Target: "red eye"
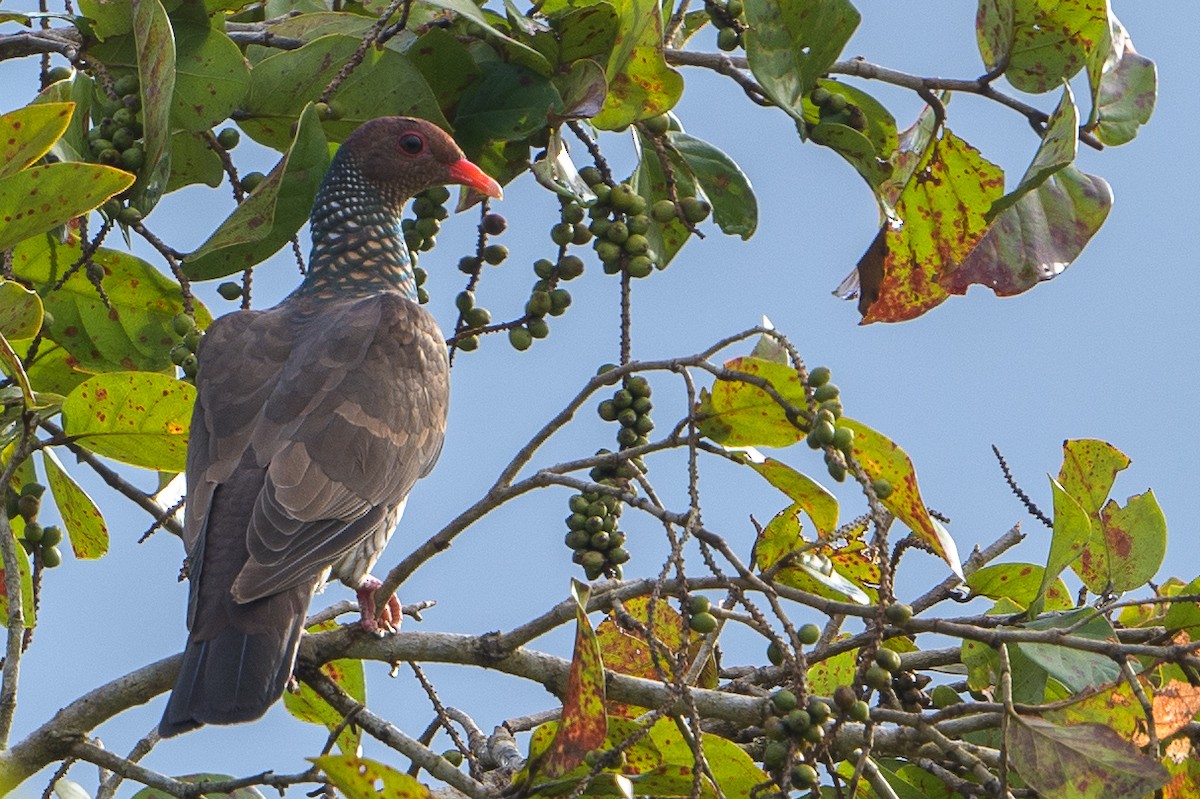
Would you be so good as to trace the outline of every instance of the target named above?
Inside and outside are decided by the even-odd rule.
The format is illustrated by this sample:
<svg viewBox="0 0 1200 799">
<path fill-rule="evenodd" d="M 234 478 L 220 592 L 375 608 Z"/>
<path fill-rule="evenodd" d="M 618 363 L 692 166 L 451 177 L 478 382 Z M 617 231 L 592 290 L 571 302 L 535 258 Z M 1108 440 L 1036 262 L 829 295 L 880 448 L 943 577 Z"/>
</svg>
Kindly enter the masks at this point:
<svg viewBox="0 0 1200 799">
<path fill-rule="evenodd" d="M 412 133 L 407 133 L 400 137 L 398 143 L 401 150 L 410 155 L 418 155 L 424 148 L 424 140 L 418 134 Z"/>
</svg>

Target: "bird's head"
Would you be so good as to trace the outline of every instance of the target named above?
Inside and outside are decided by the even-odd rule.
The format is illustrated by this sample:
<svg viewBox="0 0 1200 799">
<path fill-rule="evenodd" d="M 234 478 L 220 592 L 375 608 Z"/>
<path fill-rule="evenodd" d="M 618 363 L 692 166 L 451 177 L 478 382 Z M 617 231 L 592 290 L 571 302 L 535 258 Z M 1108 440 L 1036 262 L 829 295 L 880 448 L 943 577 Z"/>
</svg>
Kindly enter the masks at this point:
<svg viewBox="0 0 1200 799">
<path fill-rule="evenodd" d="M 351 160 L 361 178 L 371 182 L 385 196 L 410 197 L 432 186 L 451 184 L 465 185 L 490 197 L 501 198 L 502 190 L 498 183 L 465 157 L 452 138 L 437 126 L 425 120 L 403 117 L 383 117 L 366 122 L 346 139 L 339 150 L 339 156 Z"/>
</svg>

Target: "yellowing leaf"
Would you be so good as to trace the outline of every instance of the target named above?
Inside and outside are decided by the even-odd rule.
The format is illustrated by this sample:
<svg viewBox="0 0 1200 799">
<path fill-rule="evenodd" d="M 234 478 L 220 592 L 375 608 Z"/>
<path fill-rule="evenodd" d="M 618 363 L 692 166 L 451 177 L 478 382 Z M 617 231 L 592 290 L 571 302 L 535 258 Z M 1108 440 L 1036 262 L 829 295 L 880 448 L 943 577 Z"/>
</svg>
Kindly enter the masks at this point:
<svg viewBox="0 0 1200 799">
<path fill-rule="evenodd" d="M 0 179 L 0 250 L 8 249 L 25 239 L 47 231 L 97 207 L 132 184 L 134 177 L 128 173 L 111 167 L 81 162 L 61 162 L 30 168 Z"/>
<path fill-rule="evenodd" d="M 33 337 L 41 327 L 43 315 L 42 301 L 39 296 L 15 281 L 0 280 L 0 334 L 4 335 L 10 342 Z"/>
<path fill-rule="evenodd" d="M 414 778 L 389 766 L 370 759 L 341 755 L 326 755 L 311 759 L 325 774 L 329 781 L 348 799 L 429 799 L 432 795 L 427 787 Z"/>
<path fill-rule="evenodd" d="M 808 432 L 802 417 L 789 418 L 785 410 L 767 391 L 755 384 L 732 377 L 715 381 L 711 392 L 702 392 L 699 411 L 700 419 L 698 427 L 702 433 L 722 445 L 736 447 L 752 446 L 785 447 L 802 440 Z M 781 397 L 797 409 L 804 409 L 806 402 L 803 385 L 795 369 L 779 363 L 751 357 L 739 357 L 724 363 L 726 370 L 746 375 L 751 381 L 765 381 Z"/>
<path fill-rule="evenodd" d="M 109 534 L 102 514 L 92 499 L 68 474 L 52 449 L 43 449 L 43 464 L 55 503 L 62 518 L 75 557 L 79 559 L 94 559 L 103 556 L 109 549 Z"/>
<path fill-rule="evenodd" d="M 70 123 L 74 107 L 72 102 L 58 103 L 43 103 L 27 106 L 0 116 L 0 178 L 9 177 L 24 169 L 46 153 L 62 135 Z"/>
</svg>

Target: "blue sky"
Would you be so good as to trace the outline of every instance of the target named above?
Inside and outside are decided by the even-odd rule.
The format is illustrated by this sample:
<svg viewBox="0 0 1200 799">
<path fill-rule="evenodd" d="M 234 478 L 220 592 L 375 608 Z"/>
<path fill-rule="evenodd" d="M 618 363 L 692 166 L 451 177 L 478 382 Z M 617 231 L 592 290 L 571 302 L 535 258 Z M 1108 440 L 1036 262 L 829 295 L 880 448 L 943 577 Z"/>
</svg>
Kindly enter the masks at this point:
<svg viewBox="0 0 1200 799">
<path fill-rule="evenodd" d="M 635 285 L 634 355 L 644 359 L 689 354 L 766 316 L 794 342 L 810 365 L 829 365 L 842 391 L 848 414 L 892 436 L 914 459 L 926 501 L 943 513 L 963 555 L 1021 521 L 1030 538 L 1010 558 L 1043 561 L 1049 536 L 1007 491 L 990 448 L 999 445 L 1026 491 L 1049 507 L 1046 473 L 1058 473 L 1063 438 L 1103 437 L 1133 459 L 1112 493 L 1118 500 L 1153 487 L 1168 520 L 1172 540 L 1160 577 L 1194 578 L 1200 567 L 1187 515 L 1194 500 L 1192 420 L 1200 390 L 1195 347 L 1200 338 L 1191 294 L 1194 171 L 1185 146 L 1200 120 L 1200 72 L 1193 53 L 1196 10 L 1186 3 L 1114 2 L 1138 49 L 1159 64 L 1160 95 L 1154 118 L 1133 143 L 1097 154 L 1081 146 L 1079 166 L 1107 178 L 1117 198 L 1109 220 L 1075 264 L 1057 279 L 1017 298 L 999 300 L 980 286 L 908 324 L 859 327 L 854 306 L 830 295 L 873 237 L 878 221 L 874 200 L 852 170 L 828 150 L 800 143 L 784 114 L 748 104 L 730 80 L 691 68 L 678 114 L 687 130 L 722 147 L 742 165 L 760 198 L 760 231 L 747 243 L 711 230 L 706 241 L 690 243 L 669 269 Z M 590 263 L 568 315 L 552 322 L 551 338 L 520 354 L 498 338 L 455 362 L 451 427 L 438 469 L 415 490 L 400 530 L 381 563 L 381 572 L 482 494 L 523 442 L 575 393 L 599 363 L 616 359 L 616 283 Z M 183 552 L 167 533 L 136 545 L 149 520 L 93 480 L 86 483 L 109 514 L 113 551 L 100 562 L 69 562 L 47 575 L 38 633 L 23 670 L 17 736 L 46 720 L 59 705 L 129 670 L 178 651 L 184 641 L 185 588 L 174 581 Z M 402 600 L 437 599 L 421 628 L 477 633 L 512 627 L 567 596 L 569 578 L 578 574 L 561 542 L 568 492 L 548 492 L 493 513 L 402 587 Z M 844 54 L 919 74 L 966 78 L 981 73 L 969 4 L 913 0 L 904 4 L 860 3 L 864 23 Z M 162 744 L 145 763 L 164 772 L 301 770 L 326 737 L 276 707 L 260 724 L 206 729 Z M 487 272 L 478 298 L 499 320 L 517 314 L 534 278 L 529 264 L 551 252 L 552 199 L 526 175 L 495 208 L 509 216 L 510 261 Z M 753 534 L 748 516 L 766 520 L 786 503 L 753 474 L 716 462 L 705 465 L 701 487 L 706 523 L 748 557 Z M 555 702 L 540 688 L 477 670 L 434 667 L 429 670 L 445 701 L 470 712 L 486 730 L 511 715 L 550 708 Z M 1021 116 L 975 97 L 957 96 L 949 107 L 949 127 L 1018 179 L 1039 143 Z M 191 188 L 150 216 L 151 227 L 181 251 L 195 247 L 229 210 L 228 191 Z M 448 330 L 462 277 L 454 266 L 475 235 L 471 214 L 450 220 L 436 250 L 421 260 L 430 273 L 431 309 Z M 371 706 L 413 733 L 426 727 L 432 711 L 405 669 L 391 682 L 382 664 L 369 664 Z M 588 411 L 553 441 L 537 466 L 582 456 L 611 443 L 612 431 Z M 664 548 L 655 524 L 626 515 L 634 575 L 657 572 Z M 123 753 L 158 721 L 162 697 L 99 731 L 108 748 Z M 256 272 L 257 304 L 269 304 L 295 286 L 297 271 L 284 252 Z M 897 593 L 910 597 L 947 575 L 941 561 L 915 553 L 904 560 Z M 681 508 L 687 481 L 679 459 L 650 460 L 651 477 L 668 503 Z M 0 111 L 27 103 L 30 64 L 1 64 Z M 686 411 L 680 384 L 655 379 L 655 419 L 666 430 Z M 922 105 L 912 93 L 867 82 L 854 82 L 886 103 L 903 127 Z M 761 658 L 761 646 L 734 632 L 725 643 L 727 664 Z M 797 468 L 820 476 L 821 461 L 804 447 L 776 454 Z M 631 167 L 628 139 L 610 134 L 601 142 L 617 165 Z M 536 647 L 569 658 L 569 637 L 560 633 L 534 643 Z M 853 493 L 839 486 L 844 519 L 861 512 Z M 233 309 L 207 287 L 200 290 L 215 315 Z M 347 597 L 333 585 L 315 605 Z M 89 784 L 95 769 L 77 768 L 73 778 Z M 45 785 L 31 780 L 20 795 L 35 796 Z M 1050 111 L 1056 98 L 1034 100 Z"/>
</svg>

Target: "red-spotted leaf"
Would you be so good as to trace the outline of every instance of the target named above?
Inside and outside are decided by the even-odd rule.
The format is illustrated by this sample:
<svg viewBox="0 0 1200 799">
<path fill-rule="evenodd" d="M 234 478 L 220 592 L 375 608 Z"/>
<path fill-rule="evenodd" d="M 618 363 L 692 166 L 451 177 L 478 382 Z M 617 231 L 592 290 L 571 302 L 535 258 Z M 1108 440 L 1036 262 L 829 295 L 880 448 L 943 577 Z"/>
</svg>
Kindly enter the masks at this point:
<svg viewBox="0 0 1200 799">
<path fill-rule="evenodd" d="M 1096 514 L 1103 508 L 1118 473 L 1128 467 L 1131 461 L 1125 454 L 1108 442 L 1095 439 L 1081 439 L 1063 441 L 1063 461 L 1057 481 L 1080 505 L 1087 514 Z"/>
<path fill-rule="evenodd" d="M 172 131 L 170 119 L 176 78 L 176 44 L 171 22 L 160 0 L 131 0 L 133 12 L 132 24 L 136 49 L 142 121 L 144 128 L 145 158 L 130 203 L 145 215 L 151 211 L 165 191 L 170 173 L 170 139 Z"/>
<path fill-rule="evenodd" d="M 1122 592 L 1141 587 L 1157 573 L 1165 555 L 1167 530 L 1165 517 L 1152 491 L 1130 497 L 1123 508 L 1111 499 L 1091 525 L 1091 534 L 1073 567 L 1085 586 L 1094 593 Z"/>
<path fill-rule="evenodd" d="M 183 269 L 193 280 L 209 280 L 237 273 L 264 260 L 284 246 L 306 222 L 318 187 L 328 166 L 329 152 L 316 109 L 310 104 L 301 115 L 294 140 L 289 150 L 267 177 L 244 202 L 240 204 L 198 249 L 186 256 Z"/>
<path fill-rule="evenodd" d="M 96 504 L 66 471 L 52 449 L 44 449 L 43 454 L 43 465 L 52 495 L 61 517 L 75 557 L 79 559 L 96 559 L 106 554 L 109 548 L 109 535 L 104 518 Z"/>
<path fill-rule="evenodd" d="M 883 505 L 912 530 L 915 535 L 931 547 L 932 551 L 944 560 L 956 575 L 963 576 L 956 545 L 946 529 L 930 515 L 920 493 L 914 468 L 905 451 L 885 436 L 860 422 L 844 417 L 837 423 L 854 431 L 852 454 L 872 479 L 884 478 L 889 482 L 893 490 L 889 496 L 881 501 Z"/>
<path fill-rule="evenodd" d="M 288 712 L 299 720 L 324 726 L 329 730 L 341 729 L 337 739 L 338 747 L 344 755 L 353 756 L 358 755 L 361 739 L 361 730 L 352 724 L 344 724 L 344 716 L 329 704 L 306 683 L 301 682 L 298 690 L 285 692 L 283 698 L 284 705 Z M 365 705 L 366 699 L 365 677 L 362 660 L 340 659 L 325 663 L 320 667 L 322 672 L 357 702 Z M 308 632 L 313 633 L 333 629 L 339 625 L 334 621 L 328 621 L 308 628 Z"/>
<path fill-rule="evenodd" d="M 325 774 L 331 783 L 348 799 L 431 799 L 432 795 L 429 789 L 415 778 L 377 761 L 346 755 L 327 755 L 311 759 Z"/>
<path fill-rule="evenodd" d="M 560 777 L 580 765 L 588 752 L 601 747 L 607 732 L 607 715 L 605 711 L 605 683 L 604 668 L 596 635 L 587 618 L 586 608 L 590 593 L 589 587 L 573 579 L 572 595 L 576 603 L 577 626 L 574 650 L 562 710 L 559 728 L 552 743 L 537 767 L 538 773 L 547 778 Z"/>
<path fill-rule="evenodd" d="M 752 449 L 740 454 L 740 460 L 748 465 L 795 502 L 811 519 L 820 536 L 829 536 L 836 530 L 839 510 L 836 497 L 824 487 L 808 476 L 775 459 L 765 457 Z"/>
<path fill-rule="evenodd" d="M 1013 296 L 1058 276 L 1076 259 L 1103 224 L 1113 204 L 1112 190 L 1102 178 L 1081 172 L 1073 165 L 1067 165 L 995 218 L 984 237 L 957 269 L 940 282 L 942 287 L 953 294 L 963 294 L 973 284 L 986 286 L 999 296 Z"/>
<path fill-rule="evenodd" d="M 979 50 L 986 68 L 989 72 L 1008 62 L 1013 44 L 1014 26 L 1014 10 L 1015 0 L 979 0 L 976 18 L 976 32 Z"/>
<path fill-rule="evenodd" d="M 902 321 L 914 318 L 944 302 L 950 295 L 944 284 L 988 231 L 986 212 L 1003 192 L 1003 170 L 983 158 L 977 150 L 947 130 L 930 150 L 897 199 L 894 210 L 900 224 L 886 223 L 857 266 L 860 286 L 859 309 L 865 323 L 880 321 Z"/>
<path fill-rule="evenodd" d="M 603 130 L 619 130 L 636 121 L 660 115 L 673 107 L 682 95 L 684 82 L 682 76 L 668 65 L 663 54 L 663 29 L 661 4 L 655 0 L 627 0 L 614 6 L 618 17 L 617 37 L 605 68 L 608 90 L 601 112 L 593 118 L 592 123 Z"/>
<path fill-rule="evenodd" d="M 36 610 L 33 593 L 32 574 L 28 557 L 22 546 L 13 546 L 18 559 L 19 577 L 21 588 L 21 608 L 24 627 L 29 630 L 36 626 Z M 7 625 L 9 620 L 8 603 L 7 574 L 0 564 L 0 624 Z M 9 521 L 14 535 L 19 538 L 23 534 L 25 523 L 22 517 L 17 516 Z"/>
<path fill-rule="evenodd" d="M 875 589 L 855 582 L 855 578 L 864 577 L 877 583 L 878 571 L 860 569 L 861 548 L 851 543 L 850 552 L 841 552 L 840 542 L 826 540 L 810 541 L 802 535 L 799 517 L 802 508 L 797 504 L 782 511 L 771 520 L 756 539 L 752 555 L 752 565 L 763 571 L 772 570 L 774 580 L 785 585 L 839 601 L 851 601 L 866 605 L 874 601 Z M 789 558 L 786 563 L 779 563 L 785 558 Z"/>
<path fill-rule="evenodd" d="M 756 787 L 762 785 L 768 778 L 742 747 L 727 739 L 710 733 L 703 733 L 700 744 L 713 775 L 723 794 L 727 797 L 748 797 L 754 795 Z M 691 767 L 695 766 L 695 756 L 691 746 L 680 731 L 675 719 L 665 718 L 657 721 L 651 729 L 649 737 L 663 757 L 664 764 Z M 716 795 L 705 777 L 702 781 L 702 796 Z M 638 795 L 660 795 L 648 790 L 644 792 L 639 786 Z M 691 796 L 690 785 L 687 792 L 679 795 Z"/>
<path fill-rule="evenodd" d="M 746 52 L 751 71 L 770 99 L 782 109 L 799 121 L 803 121 L 803 99 L 841 53 L 860 21 L 860 14 L 848 0 L 749 0 L 745 5 L 745 14 L 749 27 L 744 35 Z"/>
<path fill-rule="evenodd" d="M 43 307 L 39 295 L 14 281 L 0 279 L 0 333 L 11 342 L 33 337 L 41 327 L 43 318 Z"/>
<path fill-rule="evenodd" d="M 182 309 L 179 285 L 150 264 L 128 253 L 99 247 L 91 260 L 103 270 L 102 282 L 108 303 L 100 297 L 83 269 L 75 270 L 60 288 L 48 290 L 64 278 L 67 271 L 83 254 L 75 237 L 64 244 L 48 235 L 22 241 L 13 251 L 14 273 L 43 293 L 46 309 L 54 317 L 48 335 L 70 354 L 65 358 L 56 357 L 53 364 L 47 366 L 46 378 L 54 384 L 41 390 L 59 391 L 75 383 L 71 370 L 77 369 L 90 372 L 136 370 L 176 372 L 168 354 L 179 338 L 172 328 L 172 320 Z M 202 330 L 212 321 L 211 313 L 198 301 L 193 300 L 195 319 Z M 30 375 L 39 371 L 36 361 Z"/>
<path fill-rule="evenodd" d="M 1109 727 L 1099 724 L 1059 726 L 1033 716 L 1014 716 L 1009 720 L 1005 740 L 1011 766 L 1028 786 L 1047 799 L 1104 799 L 1108 797 L 1142 797 L 1152 793 L 1167 781 L 1168 774 L 1161 764 L 1143 754 Z"/>
<path fill-rule="evenodd" d="M 755 384 L 734 378 L 716 380 L 710 392 L 702 392 L 699 410 L 699 428 L 702 433 L 722 445 L 736 447 L 754 446 L 785 447 L 802 440 L 807 435 L 807 428 L 799 415 L 790 420 L 786 411 L 767 391 Z M 726 370 L 747 376 L 752 382 L 765 381 L 784 400 L 798 410 L 807 404 L 803 385 L 795 369 L 783 364 L 750 357 L 741 357 L 725 362 Z"/>
<path fill-rule="evenodd" d="M 0 179 L 0 250 L 9 249 L 23 240 L 52 229 L 99 206 L 111 197 L 127 188 L 133 181 L 133 176 L 120 170 L 102 165 L 78 162 L 62 162 L 33 167 Z"/>
<path fill-rule="evenodd" d="M 1055 577 L 1045 580 L 1046 569 L 1039 565 L 1027 563 L 1003 563 L 989 565 L 979 569 L 967 577 L 967 584 L 973 596 L 985 596 L 995 600 L 1006 598 L 1027 609 L 1035 600 L 1044 597 L 1043 606 L 1050 611 L 1067 610 L 1075 605 L 1069 590 L 1063 581 Z M 1049 583 L 1049 588 L 1042 587 L 1044 582 Z"/>
<path fill-rule="evenodd" d="M 1041 143 L 1032 162 L 1016 188 L 993 203 L 988 213 L 989 218 L 994 218 L 1044 182 L 1052 175 L 1074 161 L 1077 149 L 1078 127 L 1078 113 L 1069 84 L 1064 86 L 1060 102 L 1048 120 Z"/>
<path fill-rule="evenodd" d="M 1110 14 L 1111 30 L 1108 52 L 1097 48 L 1089 61 L 1089 75 L 1093 98 L 1093 119 L 1088 122 L 1095 125 L 1095 134 L 1105 144 L 1113 146 L 1126 143 L 1135 137 L 1140 126 L 1147 123 L 1154 110 L 1157 91 L 1157 73 L 1154 61 L 1137 53 L 1125 28 L 1116 17 Z"/>
<path fill-rule="evenodd" d="M 170 114 L 174 126 L 192 132 L 204 131 L 226 119 L 245 97 L 250 87 L 250 70 L 236 44 L 221 30 L 209 26 L 206 21 L 198 24 L 194 21 L 179 24 L 175 32 L 177 70 Z"/>
<path fill-rule="evenodd" d="M 0 116 L 0 178 L 6 178 L 26 168 L 47 152 L 66 130 L 71 120 L 75 104 L 68 102 L 33 104 Z"/>
<path fill-rule="evenodd" d="M 79 386 L 62 402 L 63 430 L 80 445 L 97 454 L 132 465 L 155 470 L 181 472 L 185 469 L 188 431 L 196 390 L 191 384 L 162 374 L 146 372 L 113 372 L 92 377 Z"/>
<path fill-rule="evenodd" d="M 1080 71 L 1097 48 L 1108 48 L 1108 0 L 1061 0 L 1051 3 L 1040 0 L 1010 0 L 998 3 L 990 0 L 984 4 L 990 13 L 980 16 L 987 27 L 979 29 L 981 52 L 989 69 L 1005 62 L 1004 75 L 1013 86 L 1022 91 L 1036 93 L 1053 90 Z M 1011 30 L 1011 42 L 1005 50 L 1002 37 Z M 1011 23 L 1006 19 L 1008 11 L 1004 6 L 1011 6 Z"/>
</svg>

